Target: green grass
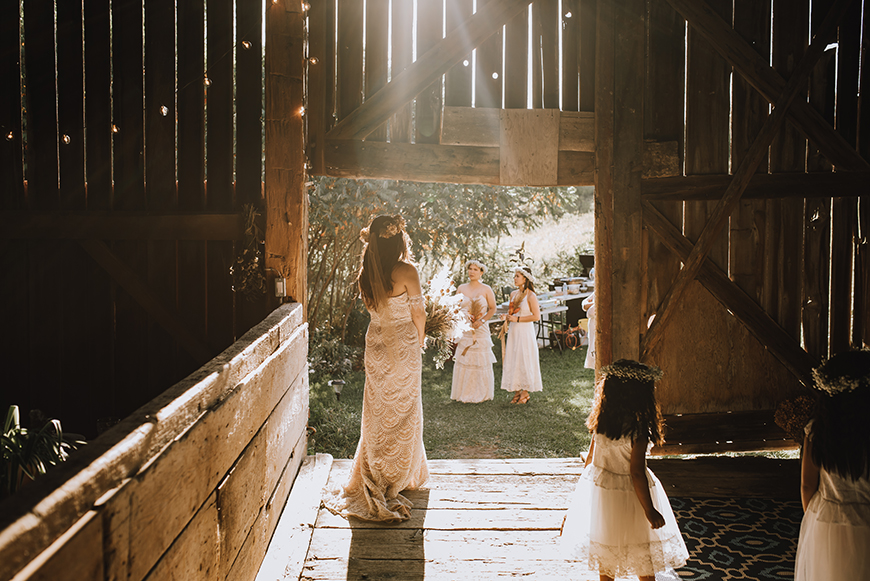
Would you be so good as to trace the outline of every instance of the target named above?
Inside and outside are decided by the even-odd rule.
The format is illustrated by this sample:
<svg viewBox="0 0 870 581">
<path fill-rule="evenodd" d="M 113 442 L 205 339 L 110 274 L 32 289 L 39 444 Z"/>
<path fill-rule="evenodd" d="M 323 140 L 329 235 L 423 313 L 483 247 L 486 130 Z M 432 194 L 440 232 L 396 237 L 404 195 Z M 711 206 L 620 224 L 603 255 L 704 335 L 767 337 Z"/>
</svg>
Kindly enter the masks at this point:
<svg viewBox="0 0 870 581">
<path fill-rule="evenodd" d="M 476 404 L 466 404 L 450 400 L 452 363 L 448 363 L 442 371 L 435 368 L 428 353 L 424 358 L 422 384 L 424 419 L 424 441 L 428 457 L 432 459 L 473 458 L 522 458 L 575 457 L 588 448 L 590 436 L 584 424 L 592 403 L 594 373 L 583 367 L 585 348 L 558 353 L 542 348 L 540 356 L 544 392 L 532 393 L 530 402 L 525 405 L 509 404 L 512 394 L 500 389 L 501 363 L 495 363 L 495 400 Z M 364 379 L 363 372 L 354 372 L 348 378 L 339 403 L 324 379 L 311 378 L 309 426 L 316 428 L 309 441 L 309 453 L 328 453 L 337 458 L 349 458 L 353 456 L 359 436 Z"/>
</svg>

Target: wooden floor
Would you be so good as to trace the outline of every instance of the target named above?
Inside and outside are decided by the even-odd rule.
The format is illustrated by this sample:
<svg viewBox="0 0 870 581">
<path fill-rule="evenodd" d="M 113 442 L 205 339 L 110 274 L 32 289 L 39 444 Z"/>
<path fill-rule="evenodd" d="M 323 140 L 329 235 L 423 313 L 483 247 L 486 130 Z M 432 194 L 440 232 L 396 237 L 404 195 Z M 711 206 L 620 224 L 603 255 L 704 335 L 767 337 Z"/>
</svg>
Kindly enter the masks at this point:
<svg viewBox="0 0 870 581">
<path fill-rule="evenodd" d="M 582 466 L 581 459 L 429 460 L 431 479 L 427 489 L 406 494 L 415 503 L 411 519 L 401 524 L 385 525 L 338 517 L 319 507 L 319 493 L 328 476 L 329 489 L 346 481 L 351 460 L 332 461 L 328 455 L 307 458 L 282 516 L 258 579 L 299 579 L 315 581 L 430 580 L 482 580 L 512 578 L 543 580 L 563 579 L 598 580 L 598 576 L 581 564 L 565 560 L 559 544 L 559 529 Z M 697 460 L 650 460 L 650 464 L 672 496 L 749 496 L 794 498 L 797 492 L 797 461 L 774 461 L 764 458 L 716 458 Z"/>
</svg>

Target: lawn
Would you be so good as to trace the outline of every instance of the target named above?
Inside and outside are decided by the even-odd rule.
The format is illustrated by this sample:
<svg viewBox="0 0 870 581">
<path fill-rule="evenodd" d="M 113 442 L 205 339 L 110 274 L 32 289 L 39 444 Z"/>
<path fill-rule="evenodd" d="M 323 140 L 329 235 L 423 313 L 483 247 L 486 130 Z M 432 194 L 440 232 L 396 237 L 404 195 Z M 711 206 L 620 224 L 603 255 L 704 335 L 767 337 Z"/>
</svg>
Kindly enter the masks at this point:
<svg viewBox="0 0 870 581">
<path fill-rule="evenodd" d="M 452 362 L 440 370 L 434 367 L 429 354 L 425 355 L 422 382 L 424 418 L 424 441 L 428 457 L 432 459 L 475 458 L 524 458 L 575 457 L 588 448 L 590 438 L 585 423 L 592 402 L 594 373 L 583 366 L 586 347 L 574 351 L 556 352 L 542 348 L 540 355 L 544 392 L 533 394 L 527 405 L 509 404 L 511 394 L 500 389 L 501 361 L 495 364 L 495 400 L 477 404 L 466 404 L 450 400 Z M 349 458 L 353 456 L 359 436 L 364 377 L 362 371 L 349 375 L 338 402 L 325 379 L 312 379 L 310 389 L 310 426 L 316 430 L 310 437 L 308 454 L 326 452 L 337 458 Z"/>
</svg>

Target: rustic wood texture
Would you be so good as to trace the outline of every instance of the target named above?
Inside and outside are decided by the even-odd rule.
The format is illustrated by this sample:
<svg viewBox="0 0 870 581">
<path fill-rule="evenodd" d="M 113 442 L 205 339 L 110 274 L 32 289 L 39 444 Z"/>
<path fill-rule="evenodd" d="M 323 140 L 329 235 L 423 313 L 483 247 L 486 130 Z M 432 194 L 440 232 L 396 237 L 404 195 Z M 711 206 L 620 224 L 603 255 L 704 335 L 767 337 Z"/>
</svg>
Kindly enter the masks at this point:
<svg viewBox="0 0 870 581">
<path fill-rule="evenodd" d="M 102 556 L 103 535 L 102 520 L 96 511 L 89 511 L 63 535 L 19 573 L 17 579 L 26 579 L 30 581 L 52 581 L 63 579 L 90 581 L 101 581 L 105 580 Z"/>
<path fill-rule="evenodd" d="M 220 547 L 219 542 L 219 514 L 216 503 L 216 493 L 212 492 L 206 501 L 189 522 L 184 533 L 177 538 L 151 570 L 142 578 L 146 581 L 155 581 L 166 579 L 216 578 L 220 571 L 219 566 Z"/>
<path fill-rule="evenodd" d="M 768 199 L 799 202 L 802 214 L 803 198 L 812 196 L 817 197 L 856 197 L 865 195 L 865 186 L 870 178 L 870 172 L 859 171 L 834 173 L 826 172 L 802 173 L 795 172 L 763 174 L 755 175 L 745 189 L 742 199 Z M 655 202 L 693 200 L 709 200 L 721 198 L 732 178 L 726 175 L 711 175 L 644 179 L 642 183 L 643 200 Z"/>
<path fill-rule="evenodd" d="M 787 435 L 774 421 L 774 409 L 739 412 L 669 415 L 665 417 L 666 431 L 666 442 L 661 446 L 654 446 L 650 453 L 654 455 L 674 455 L 715 452 L 754 450 L 781 450 L 798 448 L 798 443 L 790 439 Z"/>
<path fill-rule="evenodd" d="M 562 72 L 562 78 L 561 83 L 562 91 L 560 108 L 564 111 L 580 111 L 579 99 L 580 95 L 580 70 L 579 61 L 581 50 L 581 28 L 575 24 L 579 21 L 580 11 L 580 0 L 563 0 L 559 17 L 559 25 L 562 32 L 561 66 Z"/>
<path fill-rule="evenodd" d="M 446 72 L 445 79 L 445 105 L 452 107 L 470 107 L 472 103 L 472 55 L 470 51 L 459 59 L 457 63 Z M 445 0 L 445 19 L 446 31 L 448 35 L 459 26 L 464 26 L 465 21 L 473 14 L 473 0 Z"/>
<path fill-rule="evenodd" d="M 529 44 L 529 11 L 527 10 L 519 13 L 505 25 L 505 49 L 503 70 L 504 74 L 503 84 L 504 88 L 504 107 L 510 109 L 518 108 L 525 109 L 528 104 L 528 66 Z"/>
<path fill-rule="evenodd" d="M 365 3 L 365 75 L 364 82 L 366 99 L 386 85 L 389 73 L 388 62 L 389 44 L 390 0 L 373 0 Z M 316 115 L 323 115 L 323 104 L 314 102 L 321 96 L 323 89 L 321 85 L 325 80 L 320 73 L 315 77 L 318 83 L 317 91 L 312 95 L 311 77 L 312 69 L 310 64 L 308 69 L 309 81 L 308 99 L 309 119 L 309 135 L 311 131 L 311 123 L 323 124 L 322 120 L 316 119 Z M 322 172 L 323 142 L 322 127 L 319 127 L 315 143 L 318 151 L 319 165 L 314 173 Z M 385 123 L 368 136 L 369 141 L 385 141 L 387 137 L 387 124 Z M 325 52 L 325 47 L 317 45 L 318 65 Z M 324 2 L 318 9 L 319 13 L 324 13 Z M 313 54 L 311 45 L 309 40 L 309 54 Z M 315 105 L 316 109 L 311 111 L 311 105 Z"/>
<path fill-rule="evenodd" d="M 579 18 L 580 22 L 580 55 L 579 59 L 580 89 L 579 101 L 580 105 L 580 111 L 594 111 L 595 97 L 595 89 L 596 45 L 597 39 L 596 28 L 597 0 L 580 0 Z"/>
<path fill-rule="evenodd" d="M 111 94 L 110 73 L 111 69 L 110 24 L 109 3 L 104 0 L 85 0 L 83 12 L 84 18 L 84 35 L 86 47 L 84 58 L 85 74 L 85 120 L 87 129 L 86 152 L 86 171 L 88 208 L 92 210 L 110 210 L 112 197 L 112 178 L 111 155 L 112 143 Z"/>
<path fill-rule="evenodd" d="M 343 81 L 338 87 L 336 111 L 339 119 L 345 118 L 361 104 L 363 91 L 363 8 L 364 4 L 363 0 L 347 0 L 336 4 L 337 10 L 337 74 Z"/>
<path fill-rule="evenodd" d="M 313 175 L 324 175 L 325 135 L 335 121 L 333 72 L 334 61 L 331 57 L 334 40 L 333 11 L 334 4 L 330 2 L 315 2 L 308 13 L 308 56 L 307 71 L 308 92 L 307 113 L 307 146 L 309 159 L 311 164 L 310 171 Z M 379 139 L 384 130 L 378 130 L 373 135 L 374 139 Z M 372 80 L 376 84 L 377 75 L 372 74 Z M 377 54 L 377 43 L 374 48 Z M 372 65 L 376 70 L 378 65 Z M 375 5 L 376 1 L 368 4 Z"/>
<path fill-rule="evenodd" d="M 20 89 L 21 67 L 19 6 L 12 3 L 4 3 L 0 8 L 0 71 L 2 71 L 2 87 L 0 91 L 0 193 L 0 208 L 6 210 L 23 209 L 25 204 L 22 127 L 22 94 Z"/>
<path fill-rule="evenodd" d="M 558 0 L 537 0 L 532 5 L 532 19 L 533 23 L 532 44 L 532 59 L 538 81 L 533 101 L 533 108 L 560 108 L 560 102 L 559 85 L 560 81 L 559 68 L 559 28 L 560 24 Z"/>
<path fill-rule="evenodd" d="M 263 129 L 260 119 L 263 101 L 261 77 L 263 66 L 262 36 L 263 26 L 261 7 L 256 3 L 236 0 L 236 43 L 235 47 L 236 69 L 235 97 L 236 101 L 236 159 L 235 196 L 237 204 L 260 204 L 262 197 L 262 164 L 261 153 L 263 145 Z M 323 3 L 314 3 L 313 10 Z"/>
<path fill-rule="evenodd" d="M 415 99 L 415 143 L 438 143 L 441 129 L 442 97 L 443 76 L 439 76 L 432 84 L 421 92 Z M 443 7 L 441 2 L 424 2 L 417 4 L 417 16 L 419 25 L 417 27 L 417 54 L 424 54 L 437 44 L 442 38 L 443 18 Z"/>
<path fill-rule="evenodd" d="M 526 110 L 517 111 L 506 109 L 500 113 L 500 176 L 499 181 L 503 184 L 523 184 L 531 186 L 541 186 L 558 183 L 558 176 L 560 116 L 558 110 L 537 110 L 528 115 Z"/>
<path fill-rule="evenodd" d="M 85 141 L 84 108 L 83 47 L 82 4 L 64 3 L 56 5 L 56 33 L 57 61 L 56 66 L 58 133 L 59 139 L 58 154 L 60 182 L 59 187 L 59 207 L 63 209 L 84 209 L 86 205 L 85 178 Z"/>
<path fill-rule="evenodd" d="M 408 580 L 426 578 L 438 579 L 519 577 L 533 579 L 598 579 L 597 573 L 589 571 L 584 563 L 567 561 L 558 540 L 560 526 L 582 468 L 581 458 L 557 459 L 469 460 L 430 460 L 431 478 L 425 489 L 406 493 L 415 504 L 409 521 L 388 525 L 340 518 L 321 508 L 302 573 L 304 579 L 331 580 L 386 578 Z M 799 461 L 761 458 L 717 458 L 692 460 L 651 459 L 648 463 L 672 496 L 718 497 L 751 496 L 796 499 Z M 347 479 L 351 460 L 334 460 L 326 489 L 334 489 Z M 295 570 L 278 579 L 295 578 Z"/>
</svg>

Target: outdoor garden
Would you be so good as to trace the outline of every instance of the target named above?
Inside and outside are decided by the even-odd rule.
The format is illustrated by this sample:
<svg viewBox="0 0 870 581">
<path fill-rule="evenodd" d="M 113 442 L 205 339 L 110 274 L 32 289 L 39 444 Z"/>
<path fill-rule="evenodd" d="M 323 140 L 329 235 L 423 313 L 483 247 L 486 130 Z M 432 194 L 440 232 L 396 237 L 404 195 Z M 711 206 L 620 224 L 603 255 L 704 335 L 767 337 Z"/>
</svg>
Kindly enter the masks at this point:
<svg viewBox="0 0 870 581">
<path fill-rule="evenodd" d="M 354 284 L 361 248 L 358 233 L 375 214 L 398 213 L 405 217 L 424 286 L 438 272 L 448 268 L 456 285 L 466 281 L 462 266 L 469 258 L 480 258 L 490 269 L 483 281 L 492 286 L 500 303 L 502 287 L 512 285 L 511 259 L 521 247 L 540 281 L 585 273 L 579 257 L 593 252 L 592 188 L 518 188 L 322 178 L 310 183 L 309 280 L 310 454 L 326 452 L 337 458 L 352 458 L 358 441 L 365 378 L 362 363 L 365 331 L 369 320 Z M 436 366 L 433 347 L 424 356 L 423 380 L 424 438 L 428 458 L 533 458 L 577 456 L 589 446 L 589 434 L 584 424 L 592 402 L 594 372 L 584 367 L 586 346 L 563 350 L 540 349 L 544 393 L 534 393 L 528 405 L 510 405 L 510 394 L 499 389 L 501 374 L 501 349 L 495 336 L 495 400 L 472 405 L 450 400 L 453 363 Z"/>
</svg>

